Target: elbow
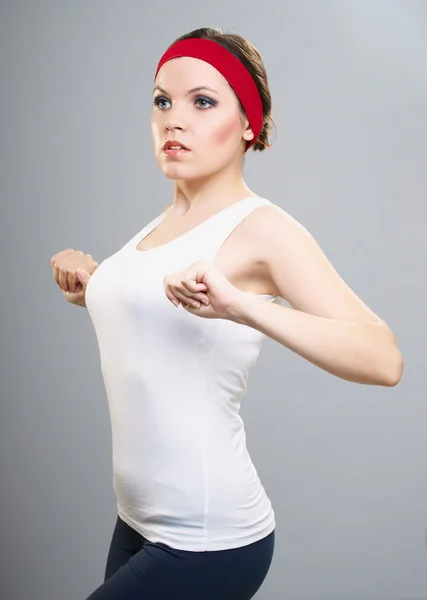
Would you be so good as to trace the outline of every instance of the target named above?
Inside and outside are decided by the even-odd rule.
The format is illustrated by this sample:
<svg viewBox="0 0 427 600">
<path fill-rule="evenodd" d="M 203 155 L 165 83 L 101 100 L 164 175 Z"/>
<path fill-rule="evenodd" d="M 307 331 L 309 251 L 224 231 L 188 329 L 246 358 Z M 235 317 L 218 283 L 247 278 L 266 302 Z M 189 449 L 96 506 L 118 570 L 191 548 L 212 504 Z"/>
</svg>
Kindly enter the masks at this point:
<svg viewBox="0 0 427 600">
<path fill-rule="evenodd" d="M 377 384 L 386 387 L 395 387 L 400 381 L 402 376 L 404 365 L 404 360 L 402 354 L 399 349 L 395 336 L 389 327 L 383 322 L 382 324 L 385 331 L 385 336 L 383 337 L 379 347 L 377 356 L 378 360 L 374 361 L 377 365 Z"/>
<path fill-rule="evenodd" d="M 403 356 L 397 348 L 395 348 L 393 354 L 384 366 L 380 385 L 387 387 L 393 387 L 397 385 L 400 381 L 402 376 L 404 364 Z"/>
</svg>

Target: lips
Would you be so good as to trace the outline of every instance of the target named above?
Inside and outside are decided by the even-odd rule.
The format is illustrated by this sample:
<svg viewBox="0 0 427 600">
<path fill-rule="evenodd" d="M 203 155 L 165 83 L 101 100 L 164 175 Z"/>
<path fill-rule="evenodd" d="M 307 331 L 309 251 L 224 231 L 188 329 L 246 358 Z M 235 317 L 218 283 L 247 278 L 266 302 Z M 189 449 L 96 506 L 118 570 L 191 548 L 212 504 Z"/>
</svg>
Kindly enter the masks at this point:
<svg viewBox="0 0 427 600">
<path fill-rule="evenodd" d="M 163 150 L 167 150 L 173 148 L 177 149 L 189 150 L 185 145 L 178 140 L 167 140 L 163 147 Z"/>
</svg>

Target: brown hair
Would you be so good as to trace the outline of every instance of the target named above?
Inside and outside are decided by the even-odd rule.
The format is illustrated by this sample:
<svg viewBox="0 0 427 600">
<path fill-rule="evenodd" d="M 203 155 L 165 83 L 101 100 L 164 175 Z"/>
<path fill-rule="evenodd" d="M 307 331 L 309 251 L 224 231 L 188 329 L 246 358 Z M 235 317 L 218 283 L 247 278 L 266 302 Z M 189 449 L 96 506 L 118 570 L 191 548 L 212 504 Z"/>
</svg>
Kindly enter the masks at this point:
<svg viewBox="0 0 427 600">
<path fill-rule="evenodd" d="M 248 70 L 254 80 L 260 94 L 262 102 L 264 123 L 263 127 L 256 141 L 251 147 L 255 151 L 262 151 L 269 146 L 268 139 L 271 128 L 275 123 L 271 115 L 272 103 L 266 70 L 261 55 L 254 45 L 240 35 L 233 33 L 229 33 L 218 27 L 212 28 L 207 27 L 194 30 L 177 38 L 173 43 L 190 38 L 200 38 L 209 39 L 220 44 L 237 57 L 244 65 Z M 239 100 L 240 107 L 243 113 L 245 113 L 243 106 Z"/>
</svg>

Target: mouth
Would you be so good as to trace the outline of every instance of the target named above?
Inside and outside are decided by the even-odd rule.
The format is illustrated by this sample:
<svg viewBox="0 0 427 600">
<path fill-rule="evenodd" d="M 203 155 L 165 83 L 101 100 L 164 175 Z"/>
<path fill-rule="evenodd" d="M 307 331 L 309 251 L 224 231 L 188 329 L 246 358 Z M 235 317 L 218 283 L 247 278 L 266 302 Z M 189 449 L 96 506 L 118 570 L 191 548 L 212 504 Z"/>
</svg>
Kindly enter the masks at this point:
<svg viewBox="0 0 427 600">
<path fill-rule="evenodd" d="M 186 154 L 190 151 L 186 146 L 177 140 L 169 140 L 164 144 L 163 149 L 164 153 L 169 156 L 176 156 Z"/>
</svg>

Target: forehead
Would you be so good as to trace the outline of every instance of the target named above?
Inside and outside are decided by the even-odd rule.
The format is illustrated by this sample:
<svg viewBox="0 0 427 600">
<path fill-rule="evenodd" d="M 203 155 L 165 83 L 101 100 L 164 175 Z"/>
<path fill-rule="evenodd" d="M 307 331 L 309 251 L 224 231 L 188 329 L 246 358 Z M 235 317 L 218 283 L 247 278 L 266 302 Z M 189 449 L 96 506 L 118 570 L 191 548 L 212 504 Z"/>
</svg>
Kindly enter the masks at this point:
<svg viewBox="0 0 427 600">
<path fill-rule="evenodd" d="M 160 86 L 169 91 L 185 91 L 193 87 L 201 85 L 207 85 L 223 93 L 230 88 L 227 80 L 211 65 L 203 60 L 191 57 L 179 57 L 168 61 L 162 65 L 156 77 L 155 84 Z"/>
</svg>

